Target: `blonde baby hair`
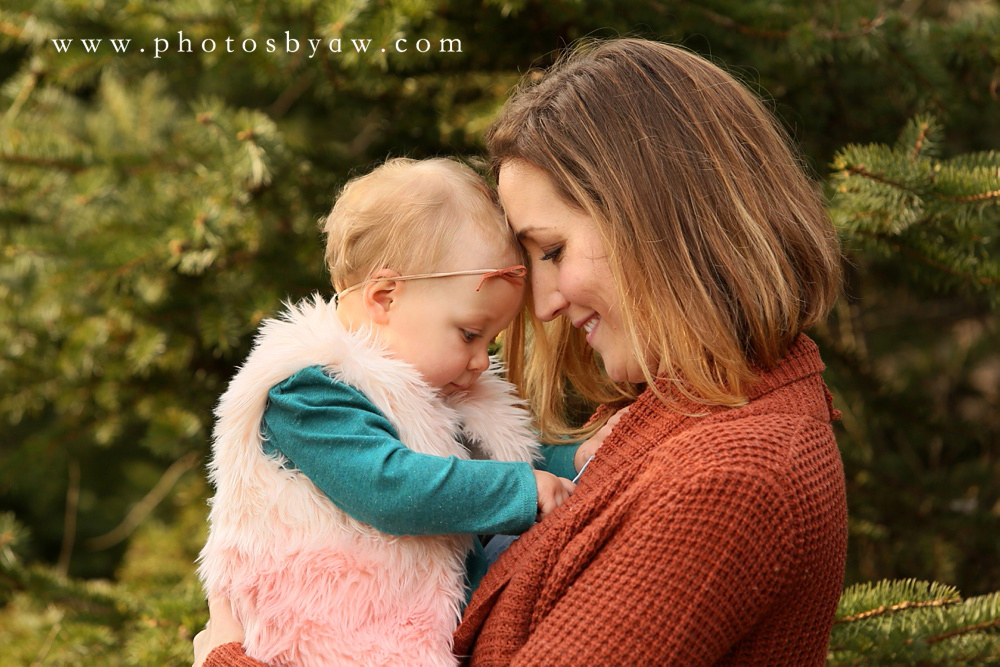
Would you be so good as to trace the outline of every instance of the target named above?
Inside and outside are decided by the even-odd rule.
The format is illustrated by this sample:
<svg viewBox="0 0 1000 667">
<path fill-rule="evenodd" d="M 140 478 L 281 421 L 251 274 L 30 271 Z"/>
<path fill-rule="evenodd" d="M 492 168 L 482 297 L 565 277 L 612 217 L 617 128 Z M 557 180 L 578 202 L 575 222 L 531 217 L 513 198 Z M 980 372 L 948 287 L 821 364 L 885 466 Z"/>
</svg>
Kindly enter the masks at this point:
<svg viewBox="0 0 1000 667">
<path fill-rule="evenodd" d="M 345 184 L 329 214 L 322 221 L 326 242 L 325 258 L 334 290 L 339 292 L 370 279 L 379 269 L 390 269 L 402 274 L 425 273 L 437 269 L 453 247 L 451 242 L 463 226 L 472 222 L 481 233 L 483 245 L 520 258 L 520 249 L 496 202 L 496 198 L 481 176 L 468 166 L 449 158 L 414 159 L 391 158 L 366 174 L 351 179 Z"/>
</svg>

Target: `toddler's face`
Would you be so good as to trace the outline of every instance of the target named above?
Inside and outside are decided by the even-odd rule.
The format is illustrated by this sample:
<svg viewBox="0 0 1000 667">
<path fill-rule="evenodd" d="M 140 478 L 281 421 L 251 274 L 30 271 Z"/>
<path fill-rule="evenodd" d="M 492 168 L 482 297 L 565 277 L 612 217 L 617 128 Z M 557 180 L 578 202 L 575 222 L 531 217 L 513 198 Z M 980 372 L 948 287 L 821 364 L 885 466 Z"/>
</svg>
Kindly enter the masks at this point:
<svg viewBox="0 0 1000 667">
<path fill-rule="evenodd" d="M 469 388 L 489 366 L 488 345 L 514 318 L 521 306 L 524 288 L 502 278 L 487 278 L 477 293 L 476 288 L 482 279 L 478 274 L 402 282 L 390 312 L 389 320 L 382 330 L 383 337 L 394 356 L 414 366 L 421 374 L 427 383 L 447 395 Z M 502 268 L 517 262 L 510 257 L 487 257 L 464 262 L 456 268 L 450 266 L 440 270 L 447 271 L 480 268 Z"/>
</svg>

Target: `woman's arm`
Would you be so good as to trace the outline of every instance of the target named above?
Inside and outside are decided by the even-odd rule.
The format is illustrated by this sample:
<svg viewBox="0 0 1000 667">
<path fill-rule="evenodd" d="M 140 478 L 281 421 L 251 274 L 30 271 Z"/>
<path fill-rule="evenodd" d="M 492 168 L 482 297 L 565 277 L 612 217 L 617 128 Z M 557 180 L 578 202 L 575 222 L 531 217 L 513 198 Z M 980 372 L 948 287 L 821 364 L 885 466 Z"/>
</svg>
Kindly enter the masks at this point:
<svg viewBox="0 0 1000 667">
<path fill-rule="evenodd" d="M 730 470 L 712 470 L 687 480 L 681 487 L 667 490 L 663 487 L 637 498 L 614 534 L 586 558 L 590 560 L 529 632 L 511 665 L 568 664 L 618 664 L 626 654 L 634 664 L 680 664 L 694 666 L 715 664 L 773 603 L 786 577 L 792 545 L 791 513 L 781 485 L 765 476 Z M 580 552 L 556 554 L 551 571 L 579 567 Z M 734 499 L 733 488 L 741 489 Z"/>
<path fill-rule="evenodd" d="M 234 642 L 214 646 L 207 655 L 203 658 L 204 662 L 200 664 L 196 662 L 194 667 L 270 667 L 264 663 L 247 656 L 241 643 Z"/>
<path fill-rule="evenodd" d="M 210 597 L 209 602 L 210 619 L 204 630 L 198 633 L 193 640 L 194 658 L 193 667 L 266 667 L 266 665 L 245 655 L 242 645 L 244 637 L 244 629 L 234 615 L 229 600 L 221 597 Z"/>
</svg>

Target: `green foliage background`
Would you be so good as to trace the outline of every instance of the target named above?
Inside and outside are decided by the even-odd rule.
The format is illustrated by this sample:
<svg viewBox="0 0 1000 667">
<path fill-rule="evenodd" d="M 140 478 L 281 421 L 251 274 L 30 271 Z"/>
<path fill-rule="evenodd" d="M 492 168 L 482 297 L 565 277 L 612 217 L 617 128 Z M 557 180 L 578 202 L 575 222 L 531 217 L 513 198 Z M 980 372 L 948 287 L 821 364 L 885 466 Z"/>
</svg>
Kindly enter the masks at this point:
<svg viewBox="0 0 1000 667">
<path fill-rule="evenodd" d="M 846 585 L 888 578 L 931 579 L 976 597 L 977 621 L 958 621 L 963 647 L 928 620 L 835 633 L 831 665 L 866 657 L 874 664 L 979 664 L 996 659 L 996 598 L 1000 586 L 1000 332 L 996 316 L 1000 300 L 1000 9 L 991 0 L 678 0 L 618 2 L 494 0 L 309 1 L 7 0 L 0 13 L 0 513 L 0 664 L 182 665 L 190 661 L 190 638 L 205 618 L 192 564 L 204 538 L 206 486 L 203 477 L 214 403 L 248 348 L 253 330 L 284 301 L 327 289 L 317 223 L 346 177 L 390 155 L 482 154 L 481 134 L 523 72 L 550 63 L 555 50 L 579 38 L 636 35 L 680 43 L 721 63 L 769 101 L 827 194 L 848 258 L 848 289 L 829 325 L 816 331 L 843 420 L 837 428 L 850 491 L 850 552 Z M 931 599 L 939 610 L 962 607 L 955 593 L 900 587 L 875 591 L 878 604 Z M 938 653 L 913 649 L 919 636 L 931 637 Z M 110 38 L 131 40 L 127 53 L 114 51 Z M 357 53 L 351 39 L 372 39 L 368 51 Z M 846 595 L 844 617 L 859 614 Z M 102 38 L 93 53 L 80 40 Z M 74 39 L 62 53 L 52 40 Z M 324 40 L 312 56 L 308 38 Z M 340 37 L 342 53 L 324 46 Z M 401 37 L 409 51 L 392 52 Z"/>
</svg>

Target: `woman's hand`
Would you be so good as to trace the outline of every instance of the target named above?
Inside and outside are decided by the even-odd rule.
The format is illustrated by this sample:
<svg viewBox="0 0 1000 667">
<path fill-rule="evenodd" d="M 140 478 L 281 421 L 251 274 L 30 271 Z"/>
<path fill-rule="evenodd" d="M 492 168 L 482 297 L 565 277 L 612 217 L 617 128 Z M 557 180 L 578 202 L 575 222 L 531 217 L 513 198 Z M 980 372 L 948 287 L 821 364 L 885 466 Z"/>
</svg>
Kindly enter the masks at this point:
<svg viewBox="0 0 1000 667">
<path fill-rule="evenodd" d="M 574 458 L 574 467 L 578 473 L 593 455 L 594 456 L 606 438 L 617 424 L 621 417 L 628 412 L 630 406 L 625 406 L 610 417 L 606 423 L 590 438 L 582 443 L 578 448 Z"/>
<path fill-rule="evenodd" d="M 194 659 L 193 667 L 201 667 L 210 652 L 217 647 L 232 642 L 244 642 L 244 629 L 233 612 L 232 607 L 228 598 L 213 596 L 208 599 L 210 617 L 205 629 L 198 633 L 193 639 Z"/>
</svg>

